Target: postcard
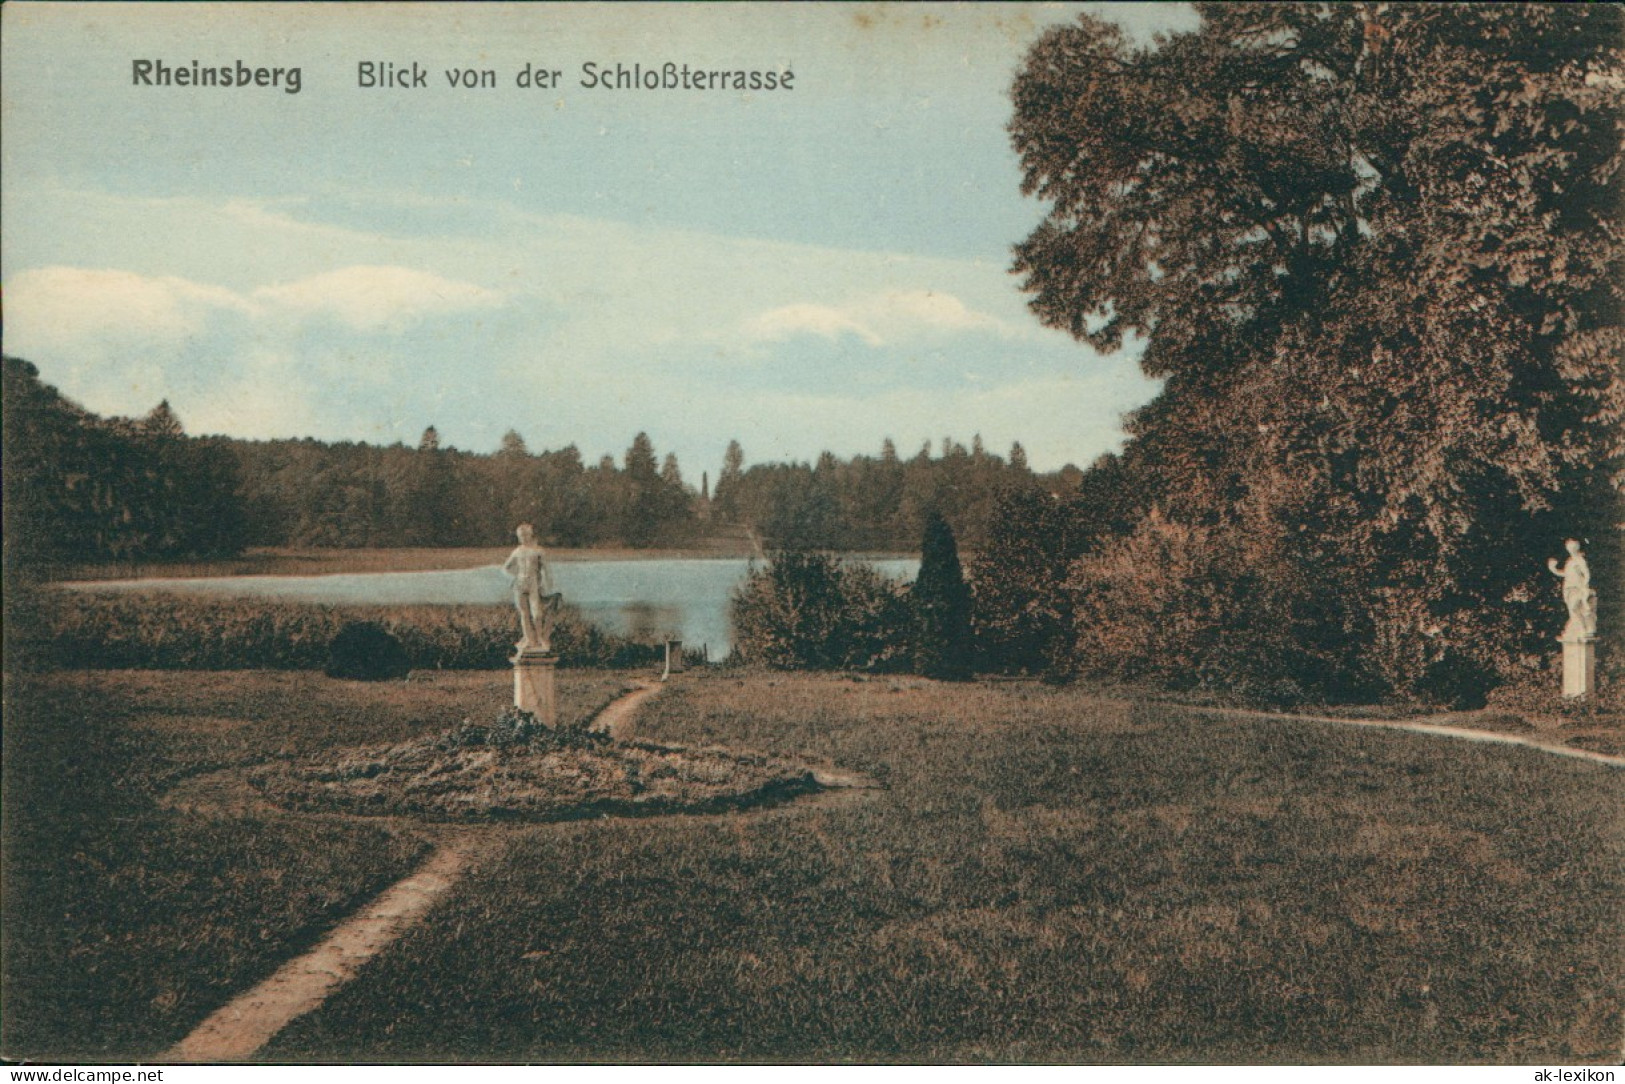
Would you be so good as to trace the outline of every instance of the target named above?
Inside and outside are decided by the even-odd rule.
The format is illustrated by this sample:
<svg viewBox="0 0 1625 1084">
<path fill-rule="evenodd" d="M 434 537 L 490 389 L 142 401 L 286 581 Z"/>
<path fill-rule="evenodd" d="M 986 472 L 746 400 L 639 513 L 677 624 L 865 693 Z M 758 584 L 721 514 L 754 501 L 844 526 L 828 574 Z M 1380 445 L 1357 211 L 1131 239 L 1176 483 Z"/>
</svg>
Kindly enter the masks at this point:
<svg viewBox="0 0 1625 1084">
<path fill-rule="evenodd" d="M 4 5 L 0 257 L 5 293 L 5 1059 L 58 1065 L 1165 1064 L 1616 1065 L 1621 1034 L 1620 595 L 1619 161 L 1622 16 L 1608 6 L 775 3 L 15 3 Z"/>
</svg>

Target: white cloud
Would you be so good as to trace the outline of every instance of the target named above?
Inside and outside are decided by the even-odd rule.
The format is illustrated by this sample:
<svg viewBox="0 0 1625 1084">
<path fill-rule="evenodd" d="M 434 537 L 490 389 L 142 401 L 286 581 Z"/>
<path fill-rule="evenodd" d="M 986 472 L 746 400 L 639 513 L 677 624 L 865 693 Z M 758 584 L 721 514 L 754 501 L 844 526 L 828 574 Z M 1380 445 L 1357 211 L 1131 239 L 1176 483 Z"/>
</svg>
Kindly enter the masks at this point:
<svg viewBox="0 0 1625 1084">
<path fill-rule="evenodd" d="M 749 340 L 782 341 L 804 333 L 835 340 L 846 334 L 855 335 L 873 347 L 930 333 L 979 332 L 1015 336 L 1026 333 L 990 315 L 971 308 L 953 294 L 925 289 L 893 290 L 839 306 L 803 302 L 774 308 L 746 320 L 743 331 Z"/>
<path fill-rule="evenodd" d="M 745 330 L 750 338 L 779 342 L 799 334 L 811 334 L 830 339 L 837 339 L 846 334 L 853 334 L 875 347 L 884 343 L 877 332 L 849 314 L 831 306 L 802 303 L 779 307 L 761 314 L 747 322 Z"/>
<path fill-rule="evenodd" d="M 12 198 L 21 221 L 51 221 L 54 228 L 30 243 L 12 240 L 9 251 L 20 260 L 30 248 L 95 252 L 102 261 L 152 275 L 173 274 L 232 287 L 247 304 L 281 303 L 289 314 L 326 314 L 342 327 L 396 331 L 414 312 L 490 312 L 503 302 L 549 319 L 546 339 L 534 342 L 523 366 L 531 372 L 539 352 L 549 356 L 552 367 L 588 375 L 675 343 L 697 344 L 721 357 L 756 364 L 762 345 L 809 336 L 833 340 L 847 334 L 870 346 L 973 331 L 1029 340 L 1040 335 L 1003 266 L 885 251 L 866 251 L 733 236 L 562 214 L 535 214 L 499 202 L 437 201 L 415 194 L 365 193 L 366 220 L 395 222 L 399 229 L 388 233 L 322 219 L 313 202 L 132 198 L 85 190 L 21 191 Z M 444 228 L 446 211 L 484 223 L 477 235 L 420 231 Z M 326 208 L 328 215 L 348 219 L 347 205 Z"/>
<path fill-rule="evenodd" d="M 880 319 L 930 328 L 957 331 L 987 331 L 1002 334 L 1013 334 L 1015 330 L 994 317 L 970 308 L 958 298 L 950 294 L 925 290 L 889 292 L 879 303 Z"/>
<path fill-rule="evenodd" d="M 229 382 L 203 387 L 186 401 L 182 421 L 192 433 L 227 433 L 242 437 L 264 439 L 311 431 L 313 422 L 318 418 L 318 406 L 292 358 L 273 352 L 254 352 L 244 360 L 240 371 Z"/>
<path fill-rule="evenodd" d="M 48 267 L 19 273 L 7 284 L 7 305 L 12 343 L 45 344 L 47 349 L 84 338 L 111 335 L 126 339 L 178 340 L 201 333 L 214 315 L 223 312 L 251 313 L 252 306 L 232 291 L 171 276 L 148 277 L 122 270 Z"/>
<path fill-rule="evenodd" d="M 406 267 L 357 265 L 255 290 L 252 297 L 302 315 L 332 316 L 363 332 L 397 329 L 419 319 L 477 309 L 499 307 L 505 300 L 503 293 Z"/>
<path fill-rule="evenodd" d="M 218 317 L 229 314 L 255 320 L 332 316 L 359 331 L 397 331 L 415 320 L 502 305 L 506 299 L 501 292 L 406 267 L 357 265 L 241 293 L 227 288 L 169 275 L 149 276 L 125 270 L 54 266 L 19 272 L 7 286 L 11 343 L 18 352 L 66 352 L 95 343 L 177 342 L 205 334 Z"/>
<path fill-rule="evenodd" d="M 366 428 L 368 438 L 382 435 L 375 413 L 380 389 L 401 383 L 399 335 L 419 320 L 490 308 L 504 302 L 499 292 L 406 267 L 355 265 L 245 292 L 171 275 L 145 275 L 126 270 L 53 266 L 19 272 L 7 286 L 7 351 L 41 364 L 50 381 L 89 409 L 102 414 L 139 415 L 160 399 L 169 399 L 191 431 L 259 437 L 299 435 L 327 422 L 323 437 L 344 437 L 347 427 Z M 322 320 L 370 338 L 334 337 Z M 332 404 L 331 418 L 312 408 Z"/>
</svg>

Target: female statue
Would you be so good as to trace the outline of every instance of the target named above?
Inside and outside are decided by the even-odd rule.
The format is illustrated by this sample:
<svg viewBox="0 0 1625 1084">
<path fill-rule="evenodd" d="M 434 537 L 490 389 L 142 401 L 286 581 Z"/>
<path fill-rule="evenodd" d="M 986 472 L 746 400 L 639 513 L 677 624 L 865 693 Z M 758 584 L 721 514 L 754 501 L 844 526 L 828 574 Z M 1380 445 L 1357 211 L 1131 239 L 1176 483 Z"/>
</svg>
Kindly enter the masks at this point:
<svg viewBox="0 0 1625 1084">
<path fill-rule="evenodd" d="M 1578 641 L 1593 637 L 1596 631 L 1595 592 L 1591 590 L 1589 568 L 1578 540 L 1569 539 L 1564 542 L 1570 559 L 1560 566 L 1555 558 L 1548 560 L 1548 569 L 1562 580 L 1562 593 L 1570 617 L 1560 639 Z"/>
</svg>

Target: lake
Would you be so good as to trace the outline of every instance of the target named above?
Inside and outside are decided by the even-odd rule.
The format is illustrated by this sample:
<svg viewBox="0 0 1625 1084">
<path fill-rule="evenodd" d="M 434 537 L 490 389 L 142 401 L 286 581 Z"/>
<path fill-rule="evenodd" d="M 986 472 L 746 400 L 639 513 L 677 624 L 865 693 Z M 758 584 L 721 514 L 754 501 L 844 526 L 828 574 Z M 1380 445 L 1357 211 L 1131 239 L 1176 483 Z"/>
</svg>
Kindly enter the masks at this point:
<svg viewBox="0 0 1625 1084">
<path fill-rule="evenodd" d="M 690 648 L 705 647 L 713 661 L 727 656 L 732 644 L 727 608 L 733 589 L 744 580 L 752 562 L 742 558 L 669 558 L 649 559 L 551 561 L 556 589 L 589 620 L 608 631 L 645 641 L 679 637 Z M 497 565 L 462 570 L 287 576 L 246 576 L 89 582 L 70 585 L 79 590 L 109 591 L 137 589 L 334 604 L 423 604 L 442 605 L 510 603 L 510 580 Z M 912 581 L 919 568 L 918 559 L 868 560 L 884 576 Z"/>
</svg>

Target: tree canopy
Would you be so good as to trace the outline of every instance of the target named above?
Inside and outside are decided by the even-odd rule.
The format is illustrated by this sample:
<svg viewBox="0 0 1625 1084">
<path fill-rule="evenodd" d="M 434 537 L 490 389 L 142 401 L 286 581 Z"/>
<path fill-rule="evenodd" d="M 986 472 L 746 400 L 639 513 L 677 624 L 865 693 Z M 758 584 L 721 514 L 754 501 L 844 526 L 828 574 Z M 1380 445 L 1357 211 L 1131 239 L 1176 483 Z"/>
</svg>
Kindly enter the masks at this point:
<svg viewBox="0 0 1625 1084">
<path fill-rule="evenodd" d="M 1015 262 L 1038 318 L 1106 352 L 1140 339 L 1144 371 L 1165 381 L 1159 397 L 1131 417 L 1124 464 L 1153 512 L 1178 525 L 1222 531 L 1237 567 L 1289 588 L 1275 595 L 1308 637 L 1345 643 L 1348 667 L 1402 690 L 1448 668 L 1529 666 L 1546 619 L 1542 558 L 1570 533 L 1612 550 L 1625 462 L 1620 219 L 1622 11 L 1613 7 L 1346 4 L 1199 4 L 1200 28 L 1135 47 L 1111 24 L 1086 16 L 1039 39 L 1015 81 L 1010 131 L 1024 171 L 1023 190 L 1048 205 L 1042 224 L 1016 248 Z"/>
</svg>

